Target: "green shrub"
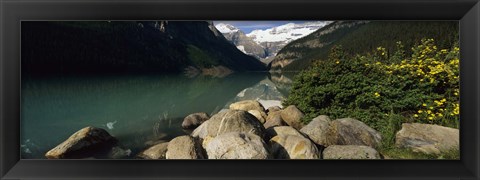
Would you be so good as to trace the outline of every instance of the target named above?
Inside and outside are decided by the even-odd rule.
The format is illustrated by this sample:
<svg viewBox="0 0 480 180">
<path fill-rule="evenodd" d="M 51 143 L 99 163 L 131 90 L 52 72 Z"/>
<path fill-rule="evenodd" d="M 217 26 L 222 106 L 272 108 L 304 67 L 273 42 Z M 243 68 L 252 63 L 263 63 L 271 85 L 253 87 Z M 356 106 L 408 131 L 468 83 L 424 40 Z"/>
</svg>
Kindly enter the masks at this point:
<svg viewBox="0 0 480 180">
<path fill-rule="evenodd" d="M 306 114 L 303 122 L 308 123 L 313 117 L 324 114 L 329 116 L 333 119 L 348 117 L 357 119 L 385 134 L 398 129 L 400 124 L 406 122 L 416 122 L 434 124 L 458 128 L 459 124 L 459 50 L 456 45 L 450 49 L 438 49 L 435 45 L 433 39 L 424 39 L 418 45 L 413 47 L 411 56 L 407 58 L 401 42 L 397 43 L 397 50 L 390 55 L 384 48 L 380 47 L 365 55 L 348 55 L 343 51 L 341 46 L 333 47 L 327 60 L 316 61 L 310 69 L 302 71 L 296 76 L 288 98 L 284 101 L 284 105 L 295 105 Z M 390 140 L 393 135 L 388 135 Z"/>
</svg>

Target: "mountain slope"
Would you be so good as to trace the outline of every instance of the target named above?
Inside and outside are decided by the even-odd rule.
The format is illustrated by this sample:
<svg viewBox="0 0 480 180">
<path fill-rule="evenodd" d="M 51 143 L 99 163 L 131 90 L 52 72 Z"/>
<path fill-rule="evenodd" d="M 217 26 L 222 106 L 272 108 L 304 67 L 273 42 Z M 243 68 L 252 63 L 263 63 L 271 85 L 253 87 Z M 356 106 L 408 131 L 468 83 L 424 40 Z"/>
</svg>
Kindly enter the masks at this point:
<svg viewBox="0 0 480 180">
<path fill-rule="evenodd" d="M 401 41 L 405 47 L 411 47 L 423 38 L 433 38 L 441 48 L 447 48 L 452 46 L 458 38 L 458 23 L 454 21 L 373 21 L 369 22 L 365 21 L 337 21 L 324 27 L 309 35 L 294 41 L 285 46 L 277 55 L 269 66 L 270 70 L 297 71 L 309 67 L 312 61 L 324 59 L 328 56 L 329 50 L 334 46 L 341 45 L 346 52 L 351 55 L 368 52 L 379 46 L 385 47 L 388 52 L 392 52 L 395 49 L 397 41 Z M 411 49 L 405 49 L 407 54 L 410 53 Z"/>
<path fill-rule="evenodd" d="M 245 55 L 223 37 L 215 28 L 212 23 L 201 21 L 150 21 L 146 22 L 124 21 L 66 22 L 40 22 L 22 22 L 22 74 L 51 74 L 62 73 L 73 74 L 84 73 L 88 74 L 95 73 L 178 73 L 189 67 L 195 67 L 201 69 L 223 66 L 235 71 L 260 71 L 265 69 L 264 64 L 252 57 Z"/>
<path fill-rule="evenodd" d="M 226 39 L 232 43 L 240 50 L 246 54 L 251 55 L 257 58 L 258 59 L 262 59 L 267 57 L 267 53 L 265 51 L 263 47 L 258 44 L 251 38 L 247 36 L 244 32 L 237 28 L 229 24 L 220 23 L 214 26 L 223 34 L 223 35 Z"/>
</svg>

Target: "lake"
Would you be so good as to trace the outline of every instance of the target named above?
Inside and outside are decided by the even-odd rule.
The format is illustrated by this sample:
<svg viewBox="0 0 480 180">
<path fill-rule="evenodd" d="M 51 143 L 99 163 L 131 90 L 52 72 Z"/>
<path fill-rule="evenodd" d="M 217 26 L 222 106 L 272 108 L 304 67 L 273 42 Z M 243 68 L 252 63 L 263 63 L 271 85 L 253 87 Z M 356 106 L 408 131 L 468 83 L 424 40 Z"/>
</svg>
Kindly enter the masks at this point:
<svg viewBox="0 0 480 180">
<path fill-rule="evenodd" d="M 117 138 L 122 146 L 132 151 L 132 156 L 154 143 L 169 140 L 177 136 L 190 133 L 181 128 L 181 124 L 185 116 L 197 112 L 205 112 L 211 115 L 229 106 L 233 102 L 252 99 L 257 100 L 266 106 L 276 105 L 288 95 L 293 73 L 285 74 L 271 74 L 264 72 L 257 73 L 234 73 L 224 77 L 199 76 L 191 77 L 183 75 L 146 75 L 124 76 L 114 75 L 72 77 L 68 76 L 41 78 L 22 78 L 21 135 L 21 158 L 32 159 L 44 158 L 44 154 L 49 150 L 65 140 L 72 134 L 82 128 L 89 126 L 99 127 L 104 129 Z"/>
</svg>

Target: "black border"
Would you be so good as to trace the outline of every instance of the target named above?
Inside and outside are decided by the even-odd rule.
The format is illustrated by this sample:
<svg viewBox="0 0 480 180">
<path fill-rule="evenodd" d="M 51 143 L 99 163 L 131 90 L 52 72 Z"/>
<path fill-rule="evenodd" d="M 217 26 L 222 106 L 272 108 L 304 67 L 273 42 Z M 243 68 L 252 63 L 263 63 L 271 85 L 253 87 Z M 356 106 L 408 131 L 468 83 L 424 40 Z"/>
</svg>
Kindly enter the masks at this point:
<svg viewBox="0 0 480 180">
<path fill-rule="evenodd" d="M 480 4 L 478 0 L 335 0 L 223 0 L 119 0 L 115 1 L 103 0 L 0 0 L 0 34 L 1 44 L 0 53 L 1 57 L 0 66 L 0 175 L 0 179 L 61 179 L 72 178 L 85 179 L 90 178 L 101 179 L 150 179 L 154 178 L 177 179 L 316 179 L 322 178 L 335 179 L 345 178 L 363 179 L 479 179 L 479 121 L 480 85 L 479 81 L 480 21 Z M 460 20 L 461 59 L 461 161 L 430 161 L 410 160 L 368 161 L 288 161 L 274 160 L 266 161 L 244 160 L 233 160 L 215 161 L 209 160 L 181 161 L 95 160 L 19 160 L 20 74 L 20 20 L 137 20 L 149 20 L 163 19 L 176 20 L 203 20 L 207 19 L 226 20 L 258 19 L 267 20 L 311 20 L 315 19 L 330 20 L 348 19 L 387 20 Z"/>
</svg>

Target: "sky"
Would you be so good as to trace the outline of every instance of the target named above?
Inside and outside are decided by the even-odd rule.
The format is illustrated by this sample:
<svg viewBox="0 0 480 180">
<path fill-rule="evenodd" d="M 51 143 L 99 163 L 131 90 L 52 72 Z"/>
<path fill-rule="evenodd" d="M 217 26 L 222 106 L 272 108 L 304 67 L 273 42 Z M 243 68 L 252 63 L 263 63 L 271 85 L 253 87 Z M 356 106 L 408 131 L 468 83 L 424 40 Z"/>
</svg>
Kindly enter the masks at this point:
<svg viewBox="0 0 480 180">
<path fill-rule="evenodd" d="M 224 23 L 226 24 L 230 24 L 238 28 L 247 34 L 256 29 L 261 29 L 263 30 L 271 28 L 276 26 L 283 25 L 289 23 L 299 23 L 310 22 L 308 21 L 214 21 L 214 24 Z"/>
</svg>

